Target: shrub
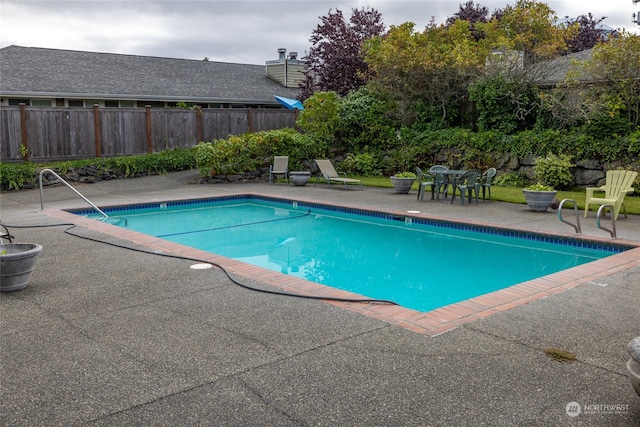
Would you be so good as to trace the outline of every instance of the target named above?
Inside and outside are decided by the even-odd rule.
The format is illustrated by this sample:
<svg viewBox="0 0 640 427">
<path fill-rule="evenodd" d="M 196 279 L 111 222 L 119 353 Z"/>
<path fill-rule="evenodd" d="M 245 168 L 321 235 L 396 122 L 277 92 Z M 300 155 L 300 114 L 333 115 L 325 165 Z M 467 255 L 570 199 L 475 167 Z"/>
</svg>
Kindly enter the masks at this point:
<svg viewBox="0 0 640 427">
<path fill-rule="evenodd" d="M 243 134 L 211 142 L 201 143 L 196 146 L 196 163 L 201 175 L 206 176 L 244 173 L 260 169 L 273 155 L 289 155 L 289 169 L 297 169 L 302 168 L 304 160 L 325 157 L 327 145 L 295 130 L 287 128 L 277 130 Z"/>
<path fill-rule="evenodd" d="M 526 187 L 525 190 L 536 191 L 552 191 L 554 190 L 552 186 L 547 185 L 539 183 L 536 183 Z"/>
<path fill-rule="evenodd" d="M 123 172 L 125 176 L 130 177 L 145 173 L 163 173 L 191 169 L 196 167 L 196 151 L 194 147 L 185 149 L 175 149 L 162 152 L 131 156 L 125 156 L 110 158 L 96 158 L 57 162 L 39 165 L 32 163 L 0 163 L 0 183 L 3 189 L 19 189 L 30 183 L 35 185 L 37 180 L 36 167 L 49 168 L 61 175 L 67 174 L 71 170 L 91 167 L 99 171 Z"/>
<path fill-rule="evenodd" d="M 573 175 L 569 169 L 575 165 L 571 163 L 571 157 L 564 154 L 555 155 L 550 153 L 547 156 L 536 159 L 534 169 L 535 176 L 539 183 L 559 189 L 566 188 L 573 182 Z"/>
<path fill-rule="evenodd" d="M 324 143 L 329 143 L 335 139 L 335 132 L 339 126 L 341 105 L 338 95 L 334 92 L 316 92 L 304 102 L 305 108 L 299 114 L 296 124 L 302 130 L 313 138 Z"/>
<path fill-rule="evenodd" d="M 510 172 L 497 176 L 494 181 L 494 184 L 498 186 L 523 187 L 529 184 L 529 181 L 526 175 L 516 172 Z"/>
<path fill-rule="evenodd" d="M 365 176 L 378 176 L 382 175 L 380 158 L 373 153 L 367 152 L 360 154 L 348 154 L 346 158 L 341 163 L 341 168 L 346 172 L 353 174 Z"/>
<path fill-rule="evenodd" d="M 417 176 L 415 173 L 406 171 L 404 172 L 400 172 L 393 175 L 394 177 L 399 178 L 417 178 Z"/>
<path fill-rule="evenodd" d="M 397 146 L 397 134 L 398 122 L 393 115 L 396 108 L 395 102 L 391 99 L 374 90 L 363 87 L 350 93 L 342 100 L 340 114 L 341 124 L 340 129 L 346 150 L 350 152 L 362 152 L 365 146 L 378 150 L 385 150 Z"/>
<path fill-rule="evenodd" d="M 173 171 L 185 170 L 195 168 L 196 164 L 196 152 L 195 148 L 189 148 L 185 149 L 174 149 L 161 152 L 130 156 L 123 156 L 105 159 L 82 160 L 81 163 L 70 162 L 73 167 L 93 166 L 98 168 L 103 167 L 123 172 L 126 177 L 130 177 L 142 174 L 149 174 L 153 173 L 162 174 Z"/>
<path fill-rule="evenodd" d="M 631 130 L 631 124 L 627 118 L 619 115 L 614 115 L 612 116 L 606 113 L 601 113 L 593 117 L 582 126 L 582 131 L 587 135 L 597 140 L 600 139 L 607 139 L 614 135 L 627 135 Z"/>
<path fill-rule="evenodd" d="M 36 166 L 32 163 L 14 163 L 0 162 L 0 183 L 2 187 L 10 190 L 14 189 L 17 190 L 24 186 L 26 183 L 35 184 L 36 181 L 35 176 Z"/>
</svg>

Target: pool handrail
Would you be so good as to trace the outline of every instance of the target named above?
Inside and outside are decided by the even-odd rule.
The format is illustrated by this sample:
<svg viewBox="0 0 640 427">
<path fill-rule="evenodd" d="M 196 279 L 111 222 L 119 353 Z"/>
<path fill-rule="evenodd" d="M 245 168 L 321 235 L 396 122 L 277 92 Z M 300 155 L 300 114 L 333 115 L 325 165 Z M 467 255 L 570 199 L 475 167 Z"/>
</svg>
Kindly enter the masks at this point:
<svg viewBox="0 0 640 427">
<path fill-rule="evenodd" d="M 577 234 L 581 234 L 581 230 L 579 214 L 577 204 L 574 200 L 570 199 L 563 199 L 560 203 L 557 210 L 558 217 L 561 222 L 569 225 L 573 227 Z M 576 224 L 573 224 L 562 218 L 562 208 L 566 201 L 573 204 L 574 211 L 576 216 Z"/>
<path fill-rule="evenodd" d="M 41 210 L 44 210 L 43 184 L 43 177 L 44 173 L 49 173 L 55 176 L 58 180 L 76 193 L 80 197 L 99 213 L 104 216 L 103 222 L 109 216 L 105 213 L 67 182 L 59 175 L 51 169 L 44 168 L 46 169 L 41 170 L 39 174 L 39 186 L 40 192 Z"/>
<path fill-rule="evenodd" d="M 598 228 L 603 230 L 609 232 L 612 238 L 617 238 L 616 225 L 616 221 L 614 213 L 614 206 L 609 204 L 604 204 L 599 207 L 597 212 L 596 219 L 596 224 Z M 608 207 L 611 215 L 612 227 L 613 228 L 609 229 L 600 224 L 600 219 L 603 212 Z"/>
</svg>

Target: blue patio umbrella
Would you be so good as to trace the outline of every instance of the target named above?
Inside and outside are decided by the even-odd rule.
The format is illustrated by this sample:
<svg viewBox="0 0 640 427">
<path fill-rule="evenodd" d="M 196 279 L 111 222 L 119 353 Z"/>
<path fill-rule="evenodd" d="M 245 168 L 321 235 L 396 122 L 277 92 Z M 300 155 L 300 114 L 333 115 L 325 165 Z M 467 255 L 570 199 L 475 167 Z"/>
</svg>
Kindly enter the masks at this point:
<svg viewBox="0 0 640 427">
<path fill-rule="evenodd" d="M 296 109 L 300 110 L 304 109 L 303 104 L 298 100 L 279 96 L 275 96 L 275 98 L 278 102 L 284 106 L 289 109 Z"/>
</svg>

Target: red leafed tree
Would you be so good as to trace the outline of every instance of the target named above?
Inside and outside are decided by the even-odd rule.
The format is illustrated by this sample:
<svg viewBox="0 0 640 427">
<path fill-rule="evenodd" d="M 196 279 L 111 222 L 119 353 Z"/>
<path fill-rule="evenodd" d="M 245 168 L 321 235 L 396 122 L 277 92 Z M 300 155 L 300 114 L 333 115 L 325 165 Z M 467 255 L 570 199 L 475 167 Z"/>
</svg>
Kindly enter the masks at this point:
<svg viewBox="0 0 640 427">
<path fill-rule="evenodd" d="M 587 15 L 582 15 L 572 22 L 578 24 L 579 28 L 574 37 L 567 42 L 568 52 L 566 53 L 574 53 L 593 48 L 598 43 L 606 40 L 605 32 L 597 26 L 607 17 L 603 17 L 597 20 L 594 19 L 592 14 L 590 13 Z"/>
<path fill-rule="evenodd" d="M 366 84 L 368 72 L 366 64 L 361 54 L 362 43 L 371 37 L 381 35 L 384 31 L 381 14 L 373 8 L 352 9 L 351 18 L 347 21 L 340 10 L 329 11 L 328 15 L 320 18 L 321 22 L 313 32 L 309 40 L 312 46 L 303 58 L 306 62 L 307 68 L 304 81 L 301 85 L 300 99 L 305 100 L 317 91 L 333 91 L 342 96 Z"/>
<path fill-rule="evenodd" d="M 487 8 L 479 4 L 474 4 L 474 0 L 470 0 L 463 4 L 459 4 L 459 10 L 452 16 L 447 18 L 446 23 L 447 26 L 451 26 L 456 20 L 464 20 L 470 22 L 470 29 L 476 40 L 478 40 L 482 37 L 481 33 L 476 30 L 475 25 L 477 23 L 486 23 L 489 18 L 489 13 Z"/>
</svg>

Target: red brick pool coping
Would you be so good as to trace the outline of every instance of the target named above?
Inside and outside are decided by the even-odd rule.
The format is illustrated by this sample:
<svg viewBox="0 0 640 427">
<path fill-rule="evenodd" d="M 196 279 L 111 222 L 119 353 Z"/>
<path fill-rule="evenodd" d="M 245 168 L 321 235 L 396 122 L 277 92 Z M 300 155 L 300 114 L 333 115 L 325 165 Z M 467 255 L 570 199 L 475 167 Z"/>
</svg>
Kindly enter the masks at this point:
<svg viewBox="0 0 640 427">
<path fill-rule="evenodd" d="M 330 304 L 371 317 L 429 336 L 434 336 L 474 321 L 575 287 L 618 272 L 640 265 L 640 242 L 616 239 L 615 244 L 634 247 L 621 253 L 489 293 L 427 312 L 422 312 L 395 305 L 379 303 L 359 303 L 322 300 Z M 42 212 L 58 219 L 68 222 L 143 246 L 151 250 L 195 259 L 220 265 L 235 277 L 248 279 L 293 293 L 328 298 L 367 298 L 360 295 L 319 284 L 224 257 L 193 248 L 70 213 L 66 211 L 50 209 Z M 384 209 L 390 214 L 466 224 L 497 229 L 529 232 L 541 235 L 540 231 L 523 229 L 473 221 L 456 221 L 424 214 L 408 214 L 404 211 L 395 212 Z M 577 238 L 593 243 L 611 244 L 613 240 L 589 236 Z M 357 206 L 338 205 L 345 209 L 368 210 Z M 322 204 L 314 200 L 296 199 L 300 202 Z M 264 194 L 241 193 L 240 195 L 265 197 Z M 556 233 L 549 235 L 555 237 L 564 237 Z"/>
</svg>

